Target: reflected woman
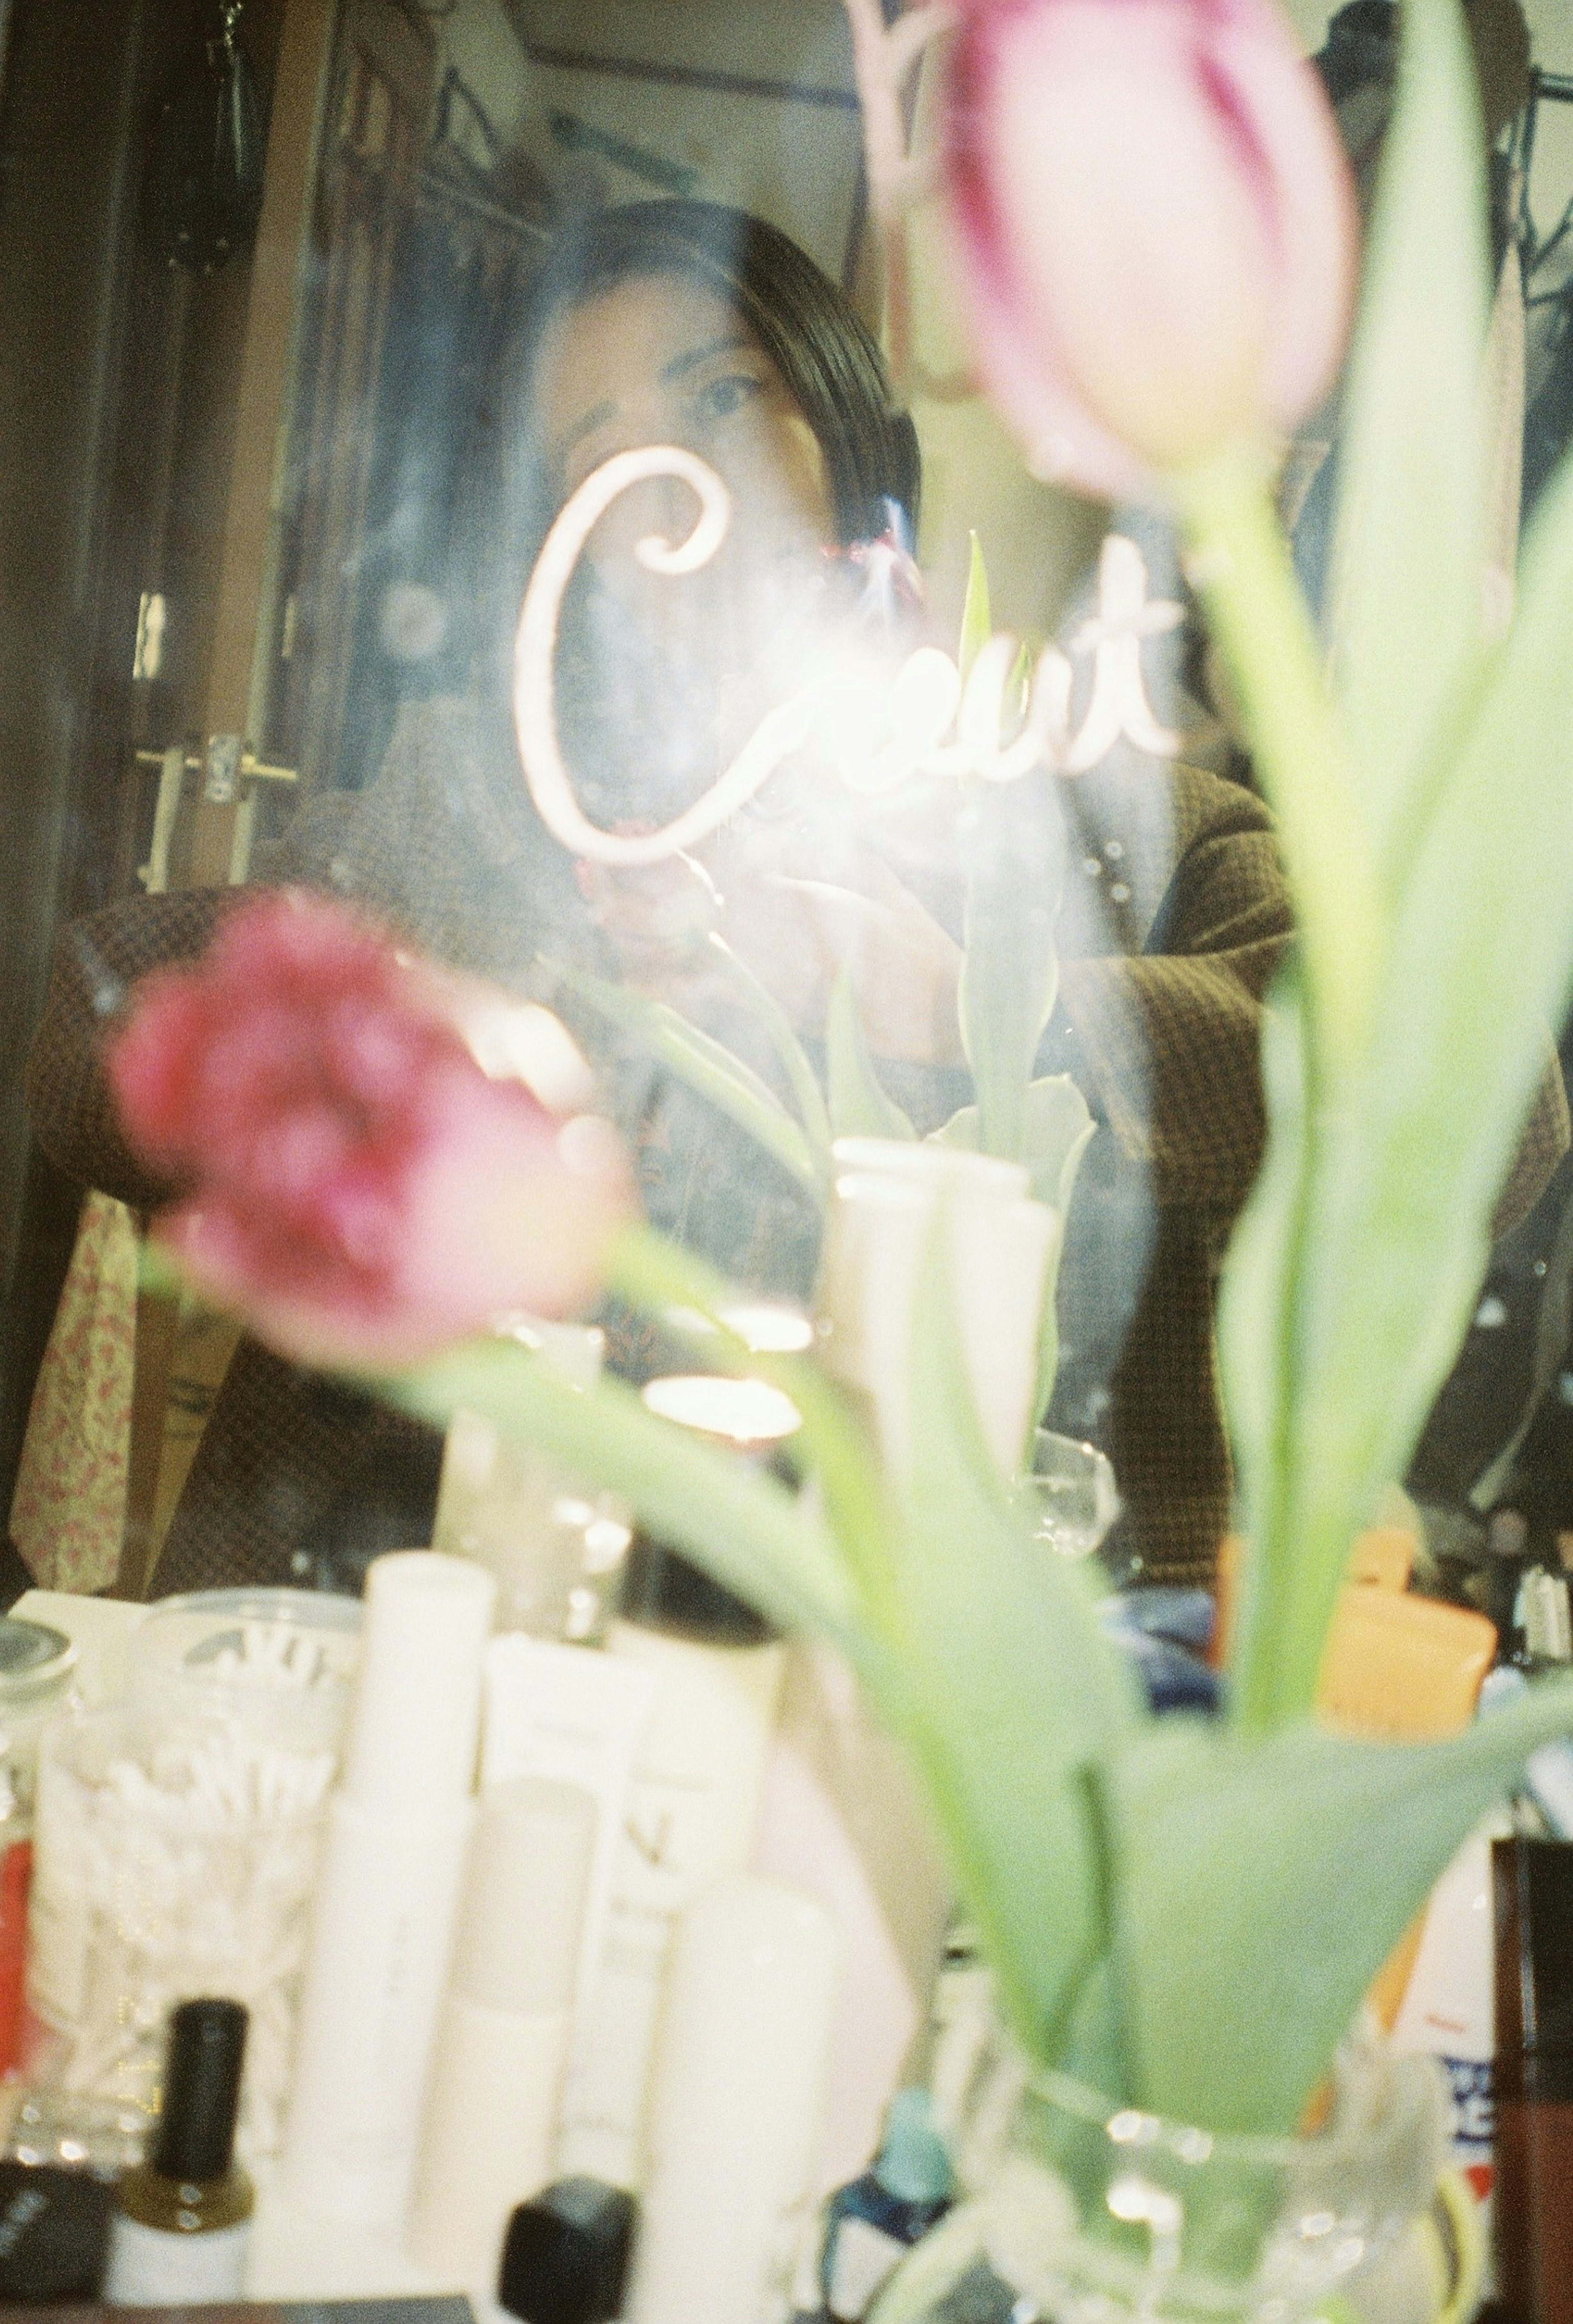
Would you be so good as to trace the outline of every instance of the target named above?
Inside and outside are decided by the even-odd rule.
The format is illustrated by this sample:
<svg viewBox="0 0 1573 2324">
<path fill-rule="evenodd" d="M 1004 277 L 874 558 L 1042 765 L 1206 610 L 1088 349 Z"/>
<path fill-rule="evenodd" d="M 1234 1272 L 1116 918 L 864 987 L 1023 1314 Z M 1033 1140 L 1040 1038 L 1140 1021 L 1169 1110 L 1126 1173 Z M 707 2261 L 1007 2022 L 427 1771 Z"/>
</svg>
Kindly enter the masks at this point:
<svg viewBox="0 0 1573 2324">
<path fill-rule="evenodd" d="M 860 546 L 885 535 L 882 572 L 897 572 L 918 509 L 917 447 L 868 332 L 842 295 L 783 235 L 735 211 L 675 201 L 595 216 L 550 254 L 526 324 L 499 361 L 480 529 L 463 536 L 476 573 L 474 680 L 465 698 L 411 706 L 370 789 L 312 801 L 268 872 L 362 900 L 435 955 L 541 997 L 554 997 L 542 958 L 598 968 L 673 1001 L 749 1051 L 701 939 L 714 927 L 769 982 L 810 1041 L 821 1032 L 828 982 L 856 924 L 860 1010 L 883 1077 L 921 1127 L 935 1126 L 970 1094 L 957 1038 L 960 902 L 954 872 L 923 823 L 861 825 L 809 768 L 791 768 L 693 862 L 636 874 L 575 866 L 539 825 L 521 780 L 506 709 L 508 654 L 524 579 L 553 509 L 601 459 L 632 444 L 676 443 L 704 456 L 732 490 L 735 521 L 712 568 L 681 583 L 646 575 L 629 552 L 642 532 L 686 533 L 694 514 L 654 483 L 611 511 L 593 536 L 566 615 L 559 686 L 566 750 L 589 817 L 606 828 L 661 825 L 708 788 L 768 702 L 798 681 L 802 654 L 863 609 L 872 562 Z M 1268 816 L 1250 793 L 1205 773 L 1127 752 L 1072 784 L 1031 779 L 1047 822 L 1055 793 L 1071 837 L 1061 994 L 1038 1069 L 1074 1071 L 1099 1122 L 1073 1212 L 1062 1278 L 1065 1397 L 1053 1419 L 1105 1443 L 1126 1497 L 1130 1551 L 1150 1580 L 1207 1581 L 1228 1517 L 1229 1476 L 1210 1349 L 1215 1263 L 1256 1170 L 1264 1134 L 1257 1056 L 1263 995 L 1290 937 L 1290 911 Z M 440 1446 L 417 1425 L 243 1341 L 223 1385 L 158 1563 L 156 1589 L 281 1581 L 337 1558 L 428 1538 Z M 802 1295 L 813 1280 L 817 1220 L 797 1186 L 700 1099 L 579 1018 L 639 1154 L 647 1203 L 656 1220 L 750 1285 Z M 96 1059 L 104 1007 L 151 965 L 198 953 L 230 896 L 211 892 L 133 901 L 81 924 L 64 943 L 32 1071 L 33 1117 L 41 1141 L 74 1174 L 146 1210 L 161 1198 L 118 1139 Z"/>
</svg>

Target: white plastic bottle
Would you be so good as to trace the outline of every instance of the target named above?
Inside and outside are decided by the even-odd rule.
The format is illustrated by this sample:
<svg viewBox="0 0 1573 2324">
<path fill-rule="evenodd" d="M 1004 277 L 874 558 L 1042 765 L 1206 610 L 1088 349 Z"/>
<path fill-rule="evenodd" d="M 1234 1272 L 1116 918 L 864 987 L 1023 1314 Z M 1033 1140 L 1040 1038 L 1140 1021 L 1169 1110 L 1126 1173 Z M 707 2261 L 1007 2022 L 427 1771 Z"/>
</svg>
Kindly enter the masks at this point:
<svg viewBox="0 0 1573 2324">
<path fill-rule="evenodd" d="M 804 1639 L 788 1647 L 780 1716 L 768 1766 L 759 1836 L 751 1868 L 813 1896 L 829 1911 L 841 1931 L 846 1956 L 815 2191 L 823 2195 L 858 2177 L 877 2146 L 884 2116 L 927 2021 L 943 1954 L 952 1892 L 926 1810 L 901 1748 L 874 1720 L 844 1660 L 824 1643 Z"/>
<path fill-rule="evenodd" d="M 489 2295 L 494 2288 L 504 2231 L 512 2209 L 550 2181 L 595 1821 L 594 1803 L 582 1787 L 523 1776 L 498 1785 L 483 1795 L 467 1875 L 451 1978 L 439 2021 L 412 2212 L 410 2250 L 422 2265 Z"/>
<path fill-rule="evenodd" d="M 710 1881 L 750 1866 L 782 1677 L 784 1649 L 760 1618 L 675 1554 L 641 1536 L 629 1555 L 621 1616 L 608 1633 L 608 1652 L 649 1675 L 652 1702 L 633 1768 L 599 1969 L 591 1983 L 583 2050 L 575 2052 L 558 2161 L 559 2170 L 637 2189 L 640 2183 L 645 2105 L 658 2012 L 678 1915 Z"/>
<path fill-rule="evenodd" d="M 389 2227 L 401 2224 L 415 2163 L 425 2090 L 472 1821 L 483 1655 L 491 1627 L 496 1582 L 479 1564 L 428 1552 L 399 1552 L 374 1561 L 368 1575 L 364 1637 L 342 1788 L 332 1799 L 301 2006 L 295 2086 L 284 2140 L 283 2175 L 291 2200 L 324 2218 Z"/>
<path fill-rule="evenodd" d="M 801 2239 L 822 2125 L 826 2060 L 839 1988 L 841 1946 L 834 1924 L 819 1905 L 781 1885 L 744 1875 L 713 1883 L 683 1916 L 661 2014 L 650 2108 L 649 2172 L 627 2310 L 630 2324 L 779 2324 L 788 2312 L 793 2264 Z"/>
<path fill-rule="evenodd" d="M 982 1432 L 1004 1474 L 1015 1477 L 1022 1466 L 1035 1420 L 1041 1323 L 1051 1268 L 1063 1232 L 1059 1212 L 1030 1197 L 1025 1167 L 932 1143 L 851 1139 L 835 1143 L 835 1168 L 814 1303 L 828 1365 L 846 1384 L 869 1398 L 885 1459 L 899 1475 L 906 1467 L 909 1437 L 908 1380 L 914 1299 L 936 1221 L 944 1213 L 958 1333 Z"/>
</svg>

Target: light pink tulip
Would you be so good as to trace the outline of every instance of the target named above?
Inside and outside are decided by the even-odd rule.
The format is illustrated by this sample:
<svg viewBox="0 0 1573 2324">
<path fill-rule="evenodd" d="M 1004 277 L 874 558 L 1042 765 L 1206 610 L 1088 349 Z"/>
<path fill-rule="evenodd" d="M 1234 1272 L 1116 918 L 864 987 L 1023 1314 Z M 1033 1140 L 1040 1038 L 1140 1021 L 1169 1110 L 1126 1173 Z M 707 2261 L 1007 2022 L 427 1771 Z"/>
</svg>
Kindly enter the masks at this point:
<svg viewBox="0 0 1573 2324">
<path fill-rule="evenodd" d="M 1357 232 L 1352 187 L 1327 99 L 1273 0 L 960 0 L 961 32 L 952 63 L 946 163 L 974 356 L 985 384 L 1040 473 L 1114 498 L 1139 491 L 1231 443 L 1288 432 L 1320 402 L 1336 371 L 1346 337 L 1356 270 Z"/>
<path fill-rule="evenodd" d="M 201 963 L 145 978 L 109 1053 L 110 1082 L 128 1138 L 147 1161 L 188 1191 L 158 1216 L 155 1229 L 198 1286 L 283 1352 L 314 1364 L 400 1367 L 520 1309 L 551 1317 L 574 1313 L 596 1298 L 611 1240 L 636 1206 L 628 1161 L 610 1125 L 569 1110 L 584 1098 L 584 1067 L 555 1019 L 401 954 L 378 927 L 320 897 L 288 891 L 265 894 L 228 915 Z"/>
</svg>

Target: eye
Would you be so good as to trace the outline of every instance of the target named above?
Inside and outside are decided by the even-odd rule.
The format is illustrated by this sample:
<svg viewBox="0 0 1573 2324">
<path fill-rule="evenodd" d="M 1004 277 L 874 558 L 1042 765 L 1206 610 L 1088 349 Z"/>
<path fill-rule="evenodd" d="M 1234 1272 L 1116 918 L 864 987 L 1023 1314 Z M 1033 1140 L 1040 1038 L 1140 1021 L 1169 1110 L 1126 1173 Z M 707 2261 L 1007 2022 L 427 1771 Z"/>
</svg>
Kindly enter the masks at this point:
<svg viewBox="0 0 1573 2324">
<path fill-rule="evenodd" d="M 696 415 L 703 423 L 713 426 L 729 420 L 763 393 L 762 383 L 750 373 L 735 372 L 720 375 L 698 390 L 694 400 Z"/>
</svg>

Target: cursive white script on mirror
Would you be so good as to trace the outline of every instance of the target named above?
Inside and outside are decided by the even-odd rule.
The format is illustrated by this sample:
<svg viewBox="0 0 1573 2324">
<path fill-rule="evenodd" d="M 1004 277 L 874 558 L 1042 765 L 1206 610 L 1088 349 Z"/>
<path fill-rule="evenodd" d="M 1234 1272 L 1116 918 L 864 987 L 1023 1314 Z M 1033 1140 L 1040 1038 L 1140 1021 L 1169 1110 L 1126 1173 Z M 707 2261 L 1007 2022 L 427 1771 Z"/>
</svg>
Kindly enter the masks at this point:
<svg viewBox="0 0 1573 2324">
<path fill-rule="evenodd" d="M 876 673 L 856 647 L 829 649 L 801 686 L 767 714 L 736 757 L 704 794 L 662 828 L 633 835 L 606 831 L 584 816 L 559 744 L 556 706 L 556 646 L 564 596 L 594 526 L 620 495 L 650 478 L 677 477 L 694 491 L 698 507 L 693 529 L 680 542 L 650 533 L 638 541 L 633 555 L 647 570 L 677 580 L 705 567 L 726 537 L 731 498 L 721 477 L 695 455 L 675 446 L 649 446 L 615 454 L 584 479 L 553 521 L 526 590 L 515 641 L 512 708 L 527 787 L 547 828 L 572 853 L 612 866 L 645 866 L 695 848 L 736 814 L 790 755 L 815 737 L 852 790 L 885 794 L 916 776 L 1009 782 L 1042 768 L 1064 776 L 1088 773 L 1122 737 L 1150 754 L 1174 756 L 1182 738 L 1158 721 L 1147 696 L 1140 656 L 1144 640 L 1178 626 L 1183 609 L 1171 601 L 1149 599 L 1146 565 L 1136 543 L 1111 533 L 1100 549 L 1098 612 L 1072 639 L 1071 652 L 1045 646 L 1023 685 L 1018 641 L 1001 632 L 980 650 L 964 680 L 954 659 L 933 645 L 917 648 L 892 678 Z M 1081 724 L 1072 731 L 1073 655 L 1092 657 L 1090 689 Z"/>
</svg>

